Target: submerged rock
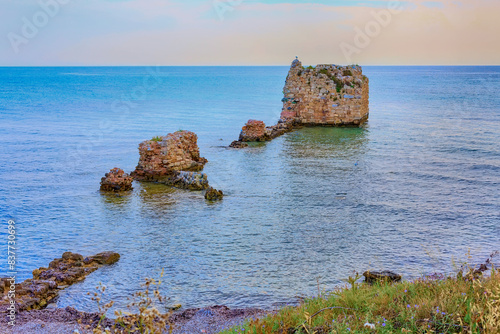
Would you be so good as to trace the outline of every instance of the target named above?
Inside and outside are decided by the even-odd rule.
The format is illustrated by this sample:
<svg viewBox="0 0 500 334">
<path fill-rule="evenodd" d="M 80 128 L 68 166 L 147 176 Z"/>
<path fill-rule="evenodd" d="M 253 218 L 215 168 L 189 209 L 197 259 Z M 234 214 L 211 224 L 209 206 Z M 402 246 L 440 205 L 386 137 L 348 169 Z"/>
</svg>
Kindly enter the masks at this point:
<svg viewBox="0 0 500 334">
<path fill-rule="evenodd" d="M 114 192 L 128 191 L 133 189 L 132 185 L 133 179 L 130 175 L 126 173 L 121 169 L 117 168 L 114 168 L 110 170 L 110 172 L 105 174 L 105 177 L 102 178 L 100 188 L 101 191 Z"/>
<path fill-rule="evenodd" d="M 245 148 L 249 146 L 247 143 L 239 141 L 233 141 L 229 146 L 229 147 L 234 148 Z"/>
<path fill-rule="evenodd" d="M 203 190 L 209 187 L 208 179 L 206 174 L 198 172 L 191 172 L 182 171 L 178 172 L 174 172 L 170 177 L 158 181 L 161 183 L 183 189 L 196 190 Z"/>
<path fill-rule="evenodd" d="M 374 271 L 367 271 L 363 273 L 363 276 L 365 276 L 365 282 L 370 283 L 370 284 L 379 281 L 397 282 L 401 281 L 402 277 L 402 276 L 393 272 L 389 271 L 385 270 L 387 271 L 380 271 L 382 272 Z"/>
<path fill-rule="evenodd" d="M 59 291 L 75 283 L 85 279 L 88 275 L 103 265 L 107 265 L 112 264 L 118 261 L 120 257 L 118 253 L 108 252 L 98 254 L 84 259 L 83 255 L 69 252 L 65 252 L 62 257 L 54 260 L 50 263 L 48 268 L 41 268 L 33 270 L 33 278 L 20 283 L 16 284 L 11 288 L 13 281 L 6 278 L 0 279 L 0 285 L 3 298 L 0 298 L 0 312 L 6 310 L 10 305 L 10 300 L 7 295 L 8 291 L 15 290 L 15 299 L 16 309 L 20 311 L 26 310 L 39 309 L 43 308 L 58 296 Z"/>
<path fill-rule="evenodd" d="M 222 191 L 214 189 L 215 188 L 210 187 L 205 193 L 204 198 L 211 201 L 222 200 L 224 195 Z"/>
</svg>

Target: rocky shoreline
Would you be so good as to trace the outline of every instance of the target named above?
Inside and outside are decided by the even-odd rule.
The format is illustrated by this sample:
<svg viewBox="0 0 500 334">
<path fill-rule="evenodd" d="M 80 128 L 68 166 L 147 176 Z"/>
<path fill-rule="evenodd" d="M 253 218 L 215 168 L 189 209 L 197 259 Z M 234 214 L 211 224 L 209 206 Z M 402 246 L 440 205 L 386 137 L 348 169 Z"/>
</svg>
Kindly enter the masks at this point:
<svg viewBox="0 0 500 334">
<path fill-rule="evenodd" d="M 13 329 L 9 329 L 8 322 L 4 316 L 0 317 L 0 334 L 70 334 L 74 333 L 87 334 L 93 333 L 93 329 L 97 326 L 102 316 L 98 313 L 90 313 L 82 312 L 70 307 L 66 308 L 24 311 L 17 314 L 16 325 Z M 188 334 L 197 333 L 214 334 L 224 329 L 241 324 L 248 319 L 260 317 L 267 315 L 269 311 L 251 308 L 245 309 L 230 309 L 225 306 L 214 306 L 203 308 L 195 308 L 178 311 L 172 314 L 169 320 L 173 330 L 172 334 Z M 108 319 L 100 323 L 107 327 L 111 328 L 114 324 L 112 319 Z"/>
</svg>

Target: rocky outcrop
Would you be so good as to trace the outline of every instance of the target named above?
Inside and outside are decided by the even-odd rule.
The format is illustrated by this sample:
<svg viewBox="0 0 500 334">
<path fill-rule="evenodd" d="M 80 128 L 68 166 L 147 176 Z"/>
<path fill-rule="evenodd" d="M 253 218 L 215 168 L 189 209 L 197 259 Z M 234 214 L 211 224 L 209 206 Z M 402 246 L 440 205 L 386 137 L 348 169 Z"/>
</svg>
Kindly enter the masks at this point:
<svg viewBox="0 0 500 334">
<path fill-rule="evenodd" d="M 233 141 L 229 146 L 229 147 L 234 148 L 244 148 L 250 146 L 246 143 L 242 142 L 238 140 L 239 141 Z"/>
<path fill-rule="evenodd" d="M 121 258 L 119 254 L 111 252 L 106 252 L 85 258 L 81 255 L 76 253 L 66 252 L 62 257 L 54 260 L 50 263 L 48 268 L 41 268 L 33 270 L 33 278 L 15 285 L 15 298 L 16 310 L 21 311 L 26 310 L 39 309 L 43 308 L 58 296 L 60 290 L 68 286 L 85 279 L 88 275 L 104 265 L 110 265 L 117 262 Z M 0 302 L 0 311 L 5 311 L 10 305 L 10 300 L 7 294 L 10 288 L 10 282 L 8 278 L 1 278 L 0 283 L 2 294 Z"/>
<path fill-rule="evenodd" d="M 286 80 L 284 91 L 283 106 L 281 117 L 282 121 L 291 121 L 297 124 L 310 125 L 349 126 L 360 126 L 368 119 L 369 111 L 368 101 L 369 95 L 369 79 L 362 74 L 362 67 L 355 65 L 350 66 L 328 65 L 320 65 L 305 68 L 297 58 L 293 62 Z"/>
<path fill-rule="evenodd" d="M 197 135 L 189 131 L 179 131 L 163 137 L 156 137 L 140 144 L 139 149 L 140 159 L 138 165 L 132 175 L 136 180 L 157 182 L 184 189 L 197 190 L 203 190 L 208 188 L 208 180 L 206 174 L 200 173 L 207 161 L 205 158 L 200 157 L 199 148 L 197 144 Z"/>
<path fill-rule="evenodd" d="M 320 65 L 305 68 L 299 60 L 295 59 L 292 64 L 287 77 L 284 89 L 283 107 L 280 119 L 276 125 L 266 127 L 263 121 L 249 120 L 242 129 L 239 140 L 232 143 L 230 147 L 243 148 L 242 142 L 259 142 L 271 140 L 295 129 L 302 126 L 360 126 L 367 121 L 369 113 L 369 79 L 362 74 L 362 68 L 357 65 L 348 66 L 330 65 Z"/>
<path fill-rule="evenodd" d="M 161 183 L 183 189 L 194 190 L 203 190 L 209 187 L 208 179 L 206 174 L 198 172 L 189 172 L 182 171 L 178 172 L 174 172 L 170 177 L 158 181 Z"/>
<path fill-rule="evenodd" d="M 222 200 L 224 195 L 222 191 L 214 189 L 214 188 L 211 187 L 206 191 L 204 196 L 206 200 L 213 201 Z"/>
<path fill-rule="evenodd" d="M 162 178 L 171 176 L 177 171 L 201 171 L 207 160 L 201 157 L 197 143 L 197 135 L 189 131 L 178 131 L 162 137 L 156 137 L 151 140 L 142 142 L 139 146 L 139 151 L 140 157 L 138 165 L 132 175 L 136 180 L 147 181 L 157 181 Z"/>
<path fill-rule="evenodd" d="M 380 271 L 382 272 L 374 271 L 367 271 L 362 274 L 365 278 L 365 282 L 371 284 L 378 281 L 387 282 L 397 282 L 401 281 L 402 277 L 401 275 L 394 273 L 390 271 Z"/>
<path fill-rule="evenodd" d="M 110 172 L 105 174 L 105 176 L 101 180 L 100 190 L 108 192 L 119 192 L 133 190 L 132 184 L 133 178 L 122 170 L 118 168 L 114 168 L 110 170 Z"/>
<path fill-rule="evenodd" d="M 239 139 L 240 142 L 254 142 L 270 140 L 268 139 L 265 123 L 263 121 L 253 120 L 249 120 L 242 129 Z"/>
</svg>

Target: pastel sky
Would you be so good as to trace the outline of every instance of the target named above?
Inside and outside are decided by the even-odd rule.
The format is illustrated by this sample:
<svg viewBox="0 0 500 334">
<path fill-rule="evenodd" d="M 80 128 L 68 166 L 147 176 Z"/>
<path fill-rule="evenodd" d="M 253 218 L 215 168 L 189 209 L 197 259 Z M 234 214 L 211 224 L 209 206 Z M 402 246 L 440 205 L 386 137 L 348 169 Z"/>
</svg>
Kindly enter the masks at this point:
<svg viewBox="0 0 500 334">
<path fill-rule="evenodd" d="M 374 65 L 500 65 L 500 0 L 438 0 L 432 1 L 414 0 L 400 1 L 378 0 L 320 0 L 312 1 L 290 0 L 43 0 L 0 0 L 0 66 L 75 65 L 288 65 L 297 54 L 305 64 L 328 63 Z"/>
</svg>

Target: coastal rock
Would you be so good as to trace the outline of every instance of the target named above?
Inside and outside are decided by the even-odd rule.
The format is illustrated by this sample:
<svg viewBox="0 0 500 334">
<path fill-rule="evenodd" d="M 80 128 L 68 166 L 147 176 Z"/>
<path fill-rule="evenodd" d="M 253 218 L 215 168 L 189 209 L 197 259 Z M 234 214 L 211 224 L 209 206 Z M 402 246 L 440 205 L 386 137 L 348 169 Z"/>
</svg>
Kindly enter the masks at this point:
<svg viewBox="0 0 500 334">
<path fill-rule="evenodd" d="M 210 201 L 222 200 L 224 195 L 222 191 L 214 189 L 215 188 L 210 187 L 205 193 L 204 198 Z"/>
<path fill-rule="evenodd" d="M 105 265 L 110 265 L 115 263 L 119 261 L 120 257 L 121 256 L 117 253 L 113 252 L 103 252 L 90 257 L 88 257 L 83 260 L 83 257 L 82 260 L 87 264 L 94 262 L 97 262 L 98 264 Z"/>
<path fill-rule="evenodd" d="M 132 185 L 133 179 L 131 176 L 126 173 L 121 169 L 117 168 L 114 168 L 110 170 L 110 172 L 105 174 L 105 177 L 102 178 L 100 188 L 101 191 L 114 192 L 128 191 L 133 189 Z"/>
<path fill-rule="evenodd" d="M 119 254 L 111 252 L 101 253 L 84 259 L 82 255 L 69 252 L 65 252 L 62 257 L 51 261 L 48 268 L 42 267 L 33 271 L 33 278 L 14 285 L 16 296 L 15 301 L 17 310 L 21 311 L 26 310 L 39 309 L 43 308 L 58 296 L 60 290 L 82 280 L 91 273 L 103 265 L 108 265 L 116 262 L 120 258 Z M 11 285 L 11 281 L 7 279 L 0 279 L 0 291 L 2 292 L 0 300 L 0 312 L 5 311 L 10 305 L 10 300 L 7 295 Z"/>
<path fill-rule="evenodd" d="M 240 141 L 233 141 L 229 146 L 229 147 L 234 148 L 245 148 L 249 146 L 248 144 Z"/>
<path fill-rule="evenodd" d="M 360 126 L 368 119 L 369 111 L 368 101 L 369 97 L 369 79 L 362 74 L 362 69 L 359 65 L 344 66 L 325 64 L 305 68 L 297 58 L 292 64 L 288 74 L 284 88 L 283 108 L 280 119 L 284 121 L 292 121 L 297 124 L 309 125 L 352 126 Z"/>
<path fill-rule="evenodd" d="M 242 130 L 238 141 L 233 142 L 230 147 L 241 147 L 238 142 L 268 141 L 302 126 L 352 126 L 359 127 L 368 120 L 369 112 L 369 79 L 362 73 L 362 69 L 359 65 L 343 66 L 329 64 L 304 67 L 298 58 L 293 61 L 287 77 L 283 91 L 284 96 L 282 100 L 283 106 L 280 119 L 276 125 L 265 127 L 263 121 L 249 120 Z"/>
<path fill-rule="evenodd" d="M 393 272 L 389 271 L 385 270 L 387 271 L 367 271 L 363 273 L 363 276 L 365 276 L 365 282 L 372 284 L 373 283 L 377 281 L 399 282 L 402 278 L 402 276 Z"/>
<path fill-rule="evenodd" d="M 144 181 L 158 181 L 165 177 L 169 177 L 180 171 L 201 171 L 207 160 L 200 157 L 199 148 L 197 144 L 197 135 L 193 132 L 181 130 L 161 137 L 156 137 L 151 140 L 144 141 L 139 146 L 139 151 L 140 159 L 135 171 L 131 174 L 134 179 Z"/>
<path fill-rule="evenodd" d="M 203 190 L 209 187 L 208 179 L 206 174 L 198 172 L 191 172 L 182 171 L 178 172 L 175 172 L 169 177 L 165 179 L 157 181 L 167 185 L 172 186 L 183 189 L 194 190 Z"/>
<path fill-rule="evenodd" d="M 266 141 L 270 139 L 266 130 L 265 124 L 263 121 L 253 120 L 249 120 L 242 129 L 239 139 L 240 142 L 255 142 Z"/>
</svg>

